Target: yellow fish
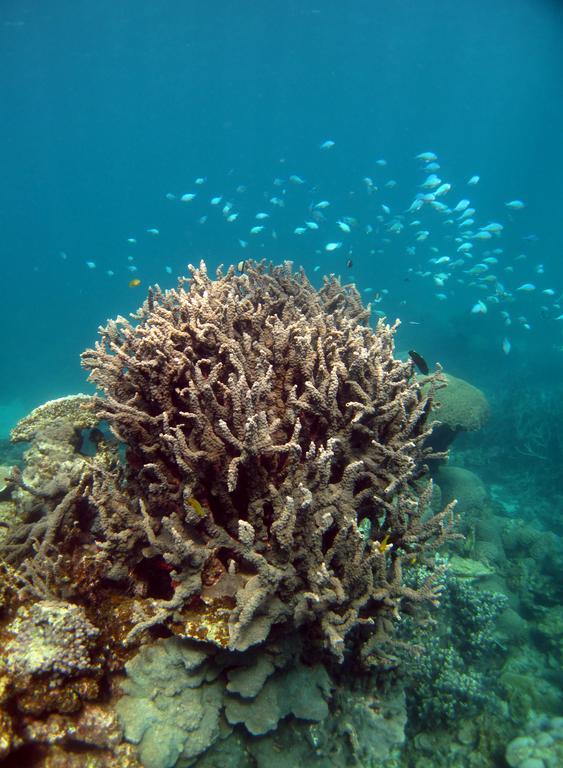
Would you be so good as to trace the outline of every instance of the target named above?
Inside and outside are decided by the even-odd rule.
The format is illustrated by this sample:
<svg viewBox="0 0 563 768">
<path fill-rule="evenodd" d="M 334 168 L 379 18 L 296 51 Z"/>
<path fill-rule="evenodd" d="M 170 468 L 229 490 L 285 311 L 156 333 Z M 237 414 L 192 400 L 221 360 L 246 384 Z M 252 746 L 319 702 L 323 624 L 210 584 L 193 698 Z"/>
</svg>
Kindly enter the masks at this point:
<svg viewBox="0 0 563 768">
<path fill-rule="evenodd" d="M 193 497 L 187 498 L 187 503 L 193 508 L 198 516 L 202 518 L 205 517 L 206 513 L 199 501 Z"/>
</svg>

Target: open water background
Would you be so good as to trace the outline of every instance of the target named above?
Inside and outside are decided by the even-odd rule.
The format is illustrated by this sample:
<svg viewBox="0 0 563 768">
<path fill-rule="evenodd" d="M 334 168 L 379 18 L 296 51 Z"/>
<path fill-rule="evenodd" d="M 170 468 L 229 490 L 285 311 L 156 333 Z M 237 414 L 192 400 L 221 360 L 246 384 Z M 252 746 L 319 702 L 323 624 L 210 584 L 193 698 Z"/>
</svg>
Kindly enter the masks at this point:
<svg viewBox="0 0 563 768">
<path fill-rule="evenodd" d="M 508 218 L 503 202 L 515 198 L 526 200 L 502 245 L 545 265 L 547 284 L 563 291 L 563 4 L 550 0 L 475 0 L 453 4 L 448 0 L 356 0 L 350 3 L 298 0 L 280 3 L 123 0 L 57 0 L 47 3 L 4 0 L 0 9 L 0 258 L 3 289 L 0 307 L 3 371 L 0 388 L 5 424 L 10 422 L 9 410 L 25 411 L 46 399 L 85 389 L 78 353 L 93 342 L 98 325 L 108 317 L 135 309 L 148 282 L 170 285 L 188 262 L 231 263 L 245 255 L 290 260 L 347 275 L 344 250 L 317 255 L 310 242 L 290 235 L 297 217 L 286 207 L 288 234 L 275 240 L 265 238 L 242 252 L 234 229 L 224 226 L 219 213 L 198 227 L 195 209 L 181 211 L 163 196 L 192 190 L 194 177 L 206 176 L 205 198 L 246 185 L 246 209 L 264 210 L 274 177 L 296 173 L 307 181 L 293 196 L 303 215 L 315 186 L 345 214 L 373 220 L 376 204 L 363 193 L 362 176 L 377 177 L 375 159 L 386 158 L 385 176 L 399 184 L 378 197 L 399 212 L 408 206 L 423 177 L 413 156 L 428 149 L 438 153 L 443 175 L 461 198 L 467 177 L 480 173 L 481 181 L 470 196 L 483 220 Z M 531 332 L 514 332 L 510 356 L 499 350 L 504 330 L 498 317 L 471 317 L 466 300 L 436 302 L 430 282 L 405 281 L 405 271 L 427 260 L 407 255 L 400 247 L 375 257 L 359 239 L 354 245 L 352 276 L 359 286 L 390 289 L 383 310 L 406 321 L 398 343 L 415 346 L 432 361 L 441 360 L 451 371 L 491 386 L 509 376 L 539 376 L 547 385 L 561 373 L 562 324 L 541 319 L 538 298 L 530 299 Z M 134 253 L 142 288 L 128 289 L 129 235 L 140 238 Z M 337 146 L 320 153 L 319 144 L 329 137 Z M 151 226 L 161 230 L 157 238 L 142 233 Z M 532 232 L 538 242 L 519 240 Z"/>
</svg>

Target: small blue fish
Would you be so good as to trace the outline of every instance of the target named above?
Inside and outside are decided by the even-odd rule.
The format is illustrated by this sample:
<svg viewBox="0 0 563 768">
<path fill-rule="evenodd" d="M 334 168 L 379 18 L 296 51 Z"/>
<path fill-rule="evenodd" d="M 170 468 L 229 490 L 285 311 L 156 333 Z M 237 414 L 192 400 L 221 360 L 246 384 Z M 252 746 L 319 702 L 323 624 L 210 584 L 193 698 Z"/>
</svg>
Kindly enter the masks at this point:
<svg viewBox="0 0 563 768">
<path fill-rule="evenodd" d="M 411 205 L 407 210 L 407 212 L 415 212 L 421 209 L 422 208 L 424 203 L 422 199 L 418 198 L 413 201 Z"/>
<path fill-rule="evenodd" d="M 323 142 L 322 142 L 319 148 L 322 150 L 326 150 L 330 149 L 335 146 L 335 142 L 332 140 L 327 140 Z"/>
<path fill-rule="evenodd" d="M 442 180 L 435 174 L 430 174 L 424 181 L 421 185 L 421 189 L 434 189 L 442 184 Z"/>
<path fill-rule="evenodd" d="M 504 229 L 503 225 L 497 222 L 492 222 L 481 228 L 482 231 L 490 232 L 495 234 L 499 233 Z"/>
<path fill-rule="evenodd" d="M 486 314 L 488 310 L 486 304 L 482 301 L 480 300 L 472 307 L 471 312 L 473 314 Z"/>
<path fill-rule="evenodd" d="M 438 197 L 443 196 L 443 195 L 448 193 L 451 189 L 451 184 L 447 183 L 443 183 L 436 189 L 435 193 L 436 197 Z"/>
<path fill-rule="evenodd" d="M 437 156 L 434 152 L 428 151 L 420 153 L 415 158 L 424 162 L 433 162 L 437 160 Z"/>
</svg>

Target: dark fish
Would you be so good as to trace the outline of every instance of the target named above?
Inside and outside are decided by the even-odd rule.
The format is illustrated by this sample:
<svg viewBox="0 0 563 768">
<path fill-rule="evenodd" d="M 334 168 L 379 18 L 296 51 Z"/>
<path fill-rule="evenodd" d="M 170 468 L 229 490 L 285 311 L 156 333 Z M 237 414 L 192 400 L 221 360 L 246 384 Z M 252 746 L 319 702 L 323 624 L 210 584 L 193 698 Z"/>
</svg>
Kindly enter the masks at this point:
<svg viewBox="0 0 563 768">
<path fill-rule="evenodd" d="M 353 263 L 352 259 L 348 259 L 346 263 L 346 265 L 348 268 L 352 268 L 353 264 Z"/>
<path fill-rule="evenodd" d="M 99 428 L 95 427 L 90 430 L 89 434 L 89 438 L 92 443 L 97 444 L 101 443 L 104 438 L 104 434 Z"/>
<path fill-rule="evenodd" d="M 409 350 L 408 354 L 413 362 L 414 364 L 423 375 L 429 375 L 429 367 L 427 363 L 423 357 L 419 353 L 414 350 Z"/>
</svg>

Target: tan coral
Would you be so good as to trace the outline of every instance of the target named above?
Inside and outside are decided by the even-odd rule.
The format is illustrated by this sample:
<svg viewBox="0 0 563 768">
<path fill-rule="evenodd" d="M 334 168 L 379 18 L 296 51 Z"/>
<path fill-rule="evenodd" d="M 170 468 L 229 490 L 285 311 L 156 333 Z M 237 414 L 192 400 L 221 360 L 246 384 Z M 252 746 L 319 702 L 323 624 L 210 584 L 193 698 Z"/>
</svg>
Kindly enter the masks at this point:
<svg viewBox="0 0 563 768">
<path fill-rule="evenodd" d="M 435 424 L 433 432 L 429 442 L 435 449 L 441 451 L 446 450 L 458 433 L 466 431 L 472 432 L 481 429 L 490 416 L 490 407 L 485 395 L 481 390 L 462 379 L 455 377 L 450 374 L 442 373 L 446 386 L 439 389 L 436 394 L 435 401 L 435 410 L 432 415 L 430 422 Z M 422 385 L 425 389 L 429 385 Z"/>
<path fill-rule="evenodd" d="M 447 386 L 441 389 L 436 396 L 436 404 L 437 408 L 433 419 L 445 424 L 454 431 L 477 431 L 483 426 L 490 416 L 490 406 L 484 394 L 481 390 L 464 380 L 447 373 L 443 373 Z"/>
<path fill-rule="evenodd" d="M 427 422 L 438 382 L 431 376 L 424 392 L 414 376 L 412 363 L 394 358 L 395 327 L 379 321 L 374 329 L 355 289 L 329 277 L 318 292 L 288 264 L 247 263 L 243 275 L 232 268 L 211 280 L 203 263 L 173 290 L 151 289 L 144 305 L 130 321 L 120 316 L 101 329 L 98 344 L 83 354 L 83 362 L 103 396 L 89 405 L 92 419 L 106 419 L 123 452 L 103 437 L 93 458 L 72 452 L 73 415 L 52 421 L 65 426 L 66 434 L 49 443 L 49 457 L 66 456 L 66 462 L 43 481 L 39 472 L 27 482 L 25 469 L 19 487 L 28 509 L 25 525 L 12 533 L 3 549 L 42 593 L 40 570 L 52 573 L 51 585 L 60 584 L 59 574 L 78 573 L 80 558 L 94 564 L 95 581 L 70 579 L 67 589 L 80 584 L 93 591 L 99 579 L 139 597 L 139 620 L 127 640 L 135 642 L 156 623 L 194 635 L 198 613 L 206 627 L 205 639 L 238 651 L 265 641 L 276 625 L 286 631 L 308 631 L 341 660 L 353 628 L 390 622 L 404 609 L 437 602 L 437 590 L 430 581 L 417 590 L 402 585 L 402 569 L 448 539 L 452 522 L 451 508 L 429 517 L 423 513 L 429 493 L 420 491 L 417 481 L 425 473 Z M 45 425 L 34 434 L 29 463 L 41 454 L 42 439 L 51 427 Z"/>
<path fill-rule="evenodd" d="M 18 422 L 11 432 L 11 442 L 30 441 L 47 426 L 51 426 L 54 420 L 61 420 L 71 425 L 76 429 L 86 429 L 94 427 L 99 421 L 96 411 L 96 399 L 89 395 L 81 394 L 57 398 L 47 402 L 37 407 L 29 414 Z"/>
</svg>

